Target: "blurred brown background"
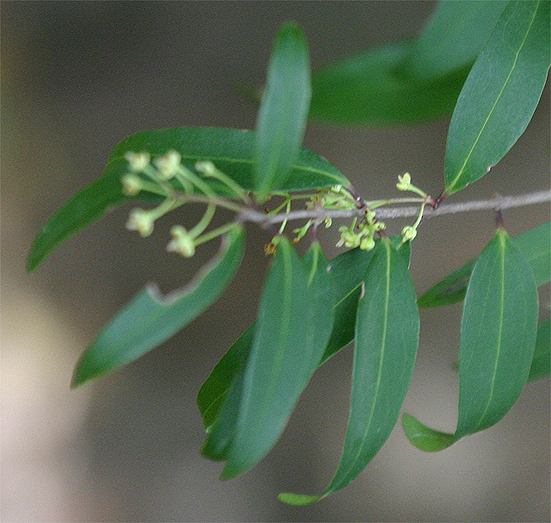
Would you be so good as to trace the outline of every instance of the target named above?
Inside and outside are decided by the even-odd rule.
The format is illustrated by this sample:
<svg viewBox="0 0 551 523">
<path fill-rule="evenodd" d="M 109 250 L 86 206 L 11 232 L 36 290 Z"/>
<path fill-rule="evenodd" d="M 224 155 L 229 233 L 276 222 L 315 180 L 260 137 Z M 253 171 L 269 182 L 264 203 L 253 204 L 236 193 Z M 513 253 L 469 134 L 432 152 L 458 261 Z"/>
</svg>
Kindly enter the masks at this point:
<svg viewBox="0 0 551 523">
<path fill-rule="evenodd" d="M 296 509 L 277 502 L 276 494 L 282 490 L 317 493 L 329 482 L 339 458 L 347 421 L 351 350 L 342 352 L 316 374 L 279 445 L 254 470 L 231 482 L 218 482 L 219 465 L 200 458 L 203 431 L 194 396 L 216 361 L 253 318 L 266 263 L 262 250 L 267 234 L 249 229 L 247 256 L 239 275 L 221 299 L 208 311 L 169 342 L 123 370 L 72 392 L 68 387 L 75 359 L 113 313 L 150 279 L 166 290 L 183 284 L 216 248 L 207 246 L 190 262 L 164 252 L 169 223 L 147 241 L 123 229 L 128 209 L 119 210 L 67 242 L 32 275 L 24 273 L 25 257 L 36 231 L 67 198 L 101 173 L 112 145 L 131 133 L 150 128 L 198 125 L 252 128 L 256 109 L 237 95 L 233 86 L 240 81 L 261 85 L 274 34 L 282 21 L 297 20 L 307 33 L 314 69 L 333 59 L 367 47 L 418 34 L 434 6 L 434 2 L 2 2 L 2 464 L 1 508 L 3 522 L 162 521 L 549 521 L 549 381 L 530 383 L 510 414 L 494 428 L 466 439 L 443 453 L 425 454 L 408 445 L 400 426 L 361 476 L 344 491 L 307 509 Z M 347 174 L 367 199 L 393 195 L 397 175 L 409 170 L 415 183 L 436 197 L 441 188 L 447 121 L 404 128 L 352 129 L 311 123 L 305 145 L 328 158 Z M 454 430 L 457 412 L 457 377 L 452 367 L 457 357 L 460 305 L 422 312 L 422 331 L 418 363 L 404 409 L 441 430 Z M 420 292 L 478 253 L 494 234 L 492 213 L 470 214 L 427 221 L 414 245 L 412 274 Z M 455 201 L 536 190 L 549 185 L 549 92 L 548 88 L 531 124 L 511 153 L 484 179 L 454 197 Z M 549 219 L 548 205 L 508 211 L 504 217 L 512 235 Z M 326 253 L 334 257 L 336 237 L 331 236 Z M 392 223 L 391 231 L 399 231 L 404 223 Z"/>
</svg>

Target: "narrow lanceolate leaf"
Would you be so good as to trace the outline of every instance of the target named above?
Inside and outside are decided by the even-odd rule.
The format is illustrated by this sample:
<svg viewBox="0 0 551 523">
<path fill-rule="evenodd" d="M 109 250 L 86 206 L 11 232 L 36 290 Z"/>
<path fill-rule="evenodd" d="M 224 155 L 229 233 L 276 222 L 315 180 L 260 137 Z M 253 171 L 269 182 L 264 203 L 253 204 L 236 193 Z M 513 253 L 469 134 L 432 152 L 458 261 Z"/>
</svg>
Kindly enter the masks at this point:
<svg viewBox="0 0 551 523">
<path fill-rule="evenodd" d="M 321 69 L 313 76 L 310 115 L 315 118 L 343 124 L 381 125 L 398 124 L 408 124 L 433 119 L 451 114 L 468 73 L 469 67 L 464 68 L 440 78 L 426 82 L 406 78 L 396 73 L 396 69 L 409 54 L 414 46 L 414 42 L 400 42 L 368 50 L 329 65 Z"/>
<path fill-rule="evenodd" d="M 510 2 L 501 15 L 489 40 L 473 67 L 462 90 L 450 124 L 445 157 L 445 189 L 448 194 L 452 194 L 485 175 L 508 151 L 523 133 L 531 118 L 537 105 L 545 83 L 550 63 L 549 28 L 549 1 L 518 0 Z"/>
<path fill-rule="evenodd" d="M 459 2 L 454 0 L 443 0 L 438 5 L 426 28 L 416 40 L 410 53 L 396 71 L 410 79 L 421 81 L 433 80 L 459 69 L 472 65 L 483 48 L 506 4 L 507 0 L 494 0 L 490 2 L 482 2 L 478 0 L 463 0 Z"/>
<path fill-rule="evenodd" d="M 354 335 L 355 313 L 361 289 L 361 284 L 372 256 L 373 251 L 364 251 L 357 248 L 343 253 L 332 260 L 328 265 L 328 271 L 331 278 L 333 290 L 333 299 L 334 319 L 332 332 L 319 366 L 342 348 L 352 341 Z M 198 395 L 198 404 L 205 428 L 207 432 L 217 417 L 226 395 L 244 365 L 253 344 L 253 338 L 256 324 L 252 324 L 230 348 L 215 367 L 201 388 Z"/>
<path fill-rule="evenodd" d="M 536 380 L 549 376 L 551 371 L 551 362 L 550 358 L 551 348 L 551 326 L 550 319 L 549 318 L 539 324 L 537 332 L 536 344 L 529 375 L 529 380 Z"/>
<path fill-rule="evenodd" d="M 293 247 L 283 238 L 278 246 L 275 262 L 269 273 L 261 301 L 252 346 L 244 366 L 232 385 L 226 399 L 210 432 L 203 453 L 209 457 L 227 461 L 221 478 L 227 479 L 235 476 L 252 467 L 266 455 L 279 438 L 301 394 L 319 363 L 332 329 L 333 309 L 332 287 L 326 261 L 319 245 L 315 242 L 304 258 L 300 260 Z"/>
<path fill-rule="evenodd" d="M 230 388 L 246 361 L 252 345 L 255 328 L 254 322 L 238 339 L 230 348 L 214 368 L 200 389 L 197 398 L 197 403 L 203 422 L 205 430 L 208 432 L 216 419 Z"/>
<path fill-rule="evenodd" d="M 329 273 L 332 278 L 334 319 L 332 332 L 319 365 L 324 363 L 352 341 L 354 337 L 357 304 L 361 291 L 361 287 L 368 266 L 374 251 L 366 251 L 356 248 L 345 252 L 336 257 L 329 263 L 328 268 Z M 226 394 L 239 373 L 241 367 L 245 362 L 252 345 L 255 324 L 252 324 L 245 332 L 230 348 L 215 367 L 201 388 L 198 395 L 198 404 L 205 428 L 207 432 L 217 416 Z M 411 251 L 409 241 L 401 246 L 399 251 L 409 264 Z M 399 244 L 401 236 L 390 238 Z"/>
<path fill-rule="evenodd" d="M 103 175 L 78 193 L 53 215 L 36 237 L 28 258 L 27 267 L 29 271 L 34 270 L 53 249 L 74 233 L 96 221 L 108 211 L 131 199 L 159 201 L 159 196 L 143 192 L 132 198 L 124 194 L 120 179 L 127 172 L 128 164 L 125 158 L 127 152 L 150 152 L 152 160 L 172 149 L 181 154 L 183 165 L 193 170 L 196 162 L 200 160 L 210 160 L 247 192 L 255 189 L 253 172 L 254 168 L 253 154 L 254 132 L 223 128 L 181 127 L 141 132 L 132 135 L 121 142 L 113 149 Z M 273 189 L 289 192 L 313 189 L 339 184 L 348 186 L 349 182 L 339 170 L 317 154 L 305 148 L 301 148 L 298 156 L 293 163 L 288 179 Z M 228 188 L 211 178 L 205 180 L 217 194 L 228 196 Z"/>
<path fill-rule="evenodd" d="M 334 319 L 333 330 L 322 359 L 321 365 L 353 340 L 355 335 L 356 314 L 358 303 L 367 269 L 376 250 L 366 251 L 357 248 L 341 254 L 329 262 L 329 270 L 333 278 L 334 310 Z M 389 239 L 398 247 L 398 251 L 409 266 L 411 255 L 411 246 L 410 242 L 400 245 L 402 236 L 394 236 Z M 382 240 L 376 240 L 377 245 Z"/>
<path fill-rule="evenodd" d="M 232 279 L 241 262 L 244 242 L 243 229 L 239 227 L 229 232 L 223 239 L 221 249 L 217 256 L 197 275 L 196 279 L 180 291 L 176 291 L 166 296 L 161 296 L 156 286 L 150 286 L 142 291 L 114 317 L 110 324 L 103 330 L 95 341 L 82 355 L 75 369 L 72 386 L 77 386 L 88 380 L 99 376 L 132 362 L 171 337 L 201 313 L 215 301 Z"/>
<path fill-rule="evenodd" d="M 497 423 L 510 409 L 518 398 L 528 378 L 533 357 L 536 337 L 538 306 L 537 290 L 529 263 L 504 230 L 499 229 L 493 239 L 478 258 L 471 276 L 465 301 L 461 327 L 459 419 L 455 434 L 448 438 L 420 424 L 417 428 L 409 417 L 405 422 L 406 434 L 414 445 L 424 450 L 439 450 L 467 435 L 483 430 Z M 440 435 L 438 449 L 434 443 L 436 435 Z"/>
<path fill-rule="evenodd" d="M 311 95 L 310 68 L 306 39 L 301 29 L 294 23 L 287 23 L 281 27 L 276 38 L 268 69 L 266 91 L 262 99 L 257 120 L 254 156 L 256 161 L 255 174 L 255 186 L 259 199 L 264 200 L 273 189 L 278 187 L 286 181 L 298 156 L 306 126 Z"/>
<path fill-rule="evenodd" d="M 529 263 L 534 274 L 536 285 L 539 286 L 551 280 L 551 222 L 547 222 L 513 238 L 513 242 L 522 252 Z M 432 307 L 456 303 L 464 299 L 469 281 L 476 259 L 474 259 L 462 266 L 426 292 L 418 300 L 419 307 Z"/>
<path fill-rule="evenodd" d="M 413 284 L 409 272 L 407 262 L 388 239 L 383 239 L 377 249 L 368 268 L 364 283 L 364 291 L 358 303 L 355 331 L 355 352 L 352 382 L 351 407 L 346 439 L 339 467 L 331 483 L 321 496 L 303 496 L 285 493 L 280 495 L 280 500 L 288 503 L 301 505 L 308 504 L 343 488 L 359 474 L 380 449 L 390 434 L 398 418 L 401 406 L 409 386 L 417 351 L 419 331 L 419 317 Z"/>
</svg>

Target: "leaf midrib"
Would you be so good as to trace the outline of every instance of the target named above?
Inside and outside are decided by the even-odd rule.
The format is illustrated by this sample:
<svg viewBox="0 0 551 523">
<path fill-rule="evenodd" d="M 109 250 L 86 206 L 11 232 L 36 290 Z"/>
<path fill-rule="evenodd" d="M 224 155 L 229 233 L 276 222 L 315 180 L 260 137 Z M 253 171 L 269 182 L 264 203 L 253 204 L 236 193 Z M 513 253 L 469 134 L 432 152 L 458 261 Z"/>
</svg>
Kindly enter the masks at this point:
<svg viewBox="0 0 551 523">
<path fill-rule="evenodd" d="M 385 291 L 384 304 L 384 316 L 382 337 L 381 338 L 379 363 L 377 371 L 377 377 L 375 387 L 375 392 L 367 422 L 366 427 L 363 433 L 362 442 L 349 466 L 344 474 L 340 474 L 341 478 L 346 478 L 355 465 L 358 458 L 364 449 L 365 445 L 365 439 L 369 431 L 373 417 L 375 408 L 380 390 L 380 385 L 385 352 L 388 322 L 388 314 L 390 294 L 390 246 L 387 241 L 383 243 L 386 251 Z M 332 491 L 338 484 L 330 486 L 327 490 L 326 494 Z"/>
<path fill-rule="evenodd" d="M 491 378 L 490 392 L 483 412 L 476 423 L 475 428 L 479 427 L 486 415 L 492 402 L 493 396 L 494 395 L 497 372 L 500 360 L 502 345 L 504 313 L 505 291 L 505 254 L 506 248 L 504 235 L 500 235 L 500 276 L 499 317 L 499 323 L 496 344 L 497 350 Z"/>
<path fill-rule="evenodd" d="M 515 55 L 515 58 L 505 81 L 494 103 L 491 108 L 489 113 L 484 122 L 459 172 L 447 189 L 448 192 L 452 190 L 462 175 L 466 168 L 466 166 L 480 140 L 481 136 L 485 129 L 494 111 L 496 106 L 501 98 L 504 90 L 508 84 L 511 76 L 515 68 L 521 51 L 522 51 L 528 35 L 532 27 L 540 2 L 538 2 L 527 30 L 520 46 Z"/>
</svg>

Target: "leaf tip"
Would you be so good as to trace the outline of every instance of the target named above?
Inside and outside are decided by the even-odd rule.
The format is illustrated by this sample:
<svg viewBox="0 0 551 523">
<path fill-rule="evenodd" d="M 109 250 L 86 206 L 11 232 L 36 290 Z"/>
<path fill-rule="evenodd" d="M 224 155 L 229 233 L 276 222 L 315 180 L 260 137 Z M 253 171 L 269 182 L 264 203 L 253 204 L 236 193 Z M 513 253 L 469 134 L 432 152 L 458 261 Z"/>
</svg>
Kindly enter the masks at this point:
<svg viewBox="0 0 551 523">
<path fill-rule="evenodd" d="M 402 417 L 402 425 L 406 436 L 412 445 L 421 450 L 427 452 L 435 452 L 446 449 L 454 442 L 454 434 L 452 434 L 436 431 L 427 427 L 410 414 L 404 413 Z"/>
<path fill-rule="evenodd" d="M 226 464 L 219 477 L 220 481 L 225 481 L 230 480 L 236 477 L 246 470 L 228 461 Z"/>
<path fill-rule="evenodd" d="M 321 499 L 322 496 L 318 495 L 312 495 L 296 494 L 288 492 L 283 492 L 278 495 L 278 500 L 286 504 L 296 506 L 306 506 L 311 504 Z"/>
</svg>

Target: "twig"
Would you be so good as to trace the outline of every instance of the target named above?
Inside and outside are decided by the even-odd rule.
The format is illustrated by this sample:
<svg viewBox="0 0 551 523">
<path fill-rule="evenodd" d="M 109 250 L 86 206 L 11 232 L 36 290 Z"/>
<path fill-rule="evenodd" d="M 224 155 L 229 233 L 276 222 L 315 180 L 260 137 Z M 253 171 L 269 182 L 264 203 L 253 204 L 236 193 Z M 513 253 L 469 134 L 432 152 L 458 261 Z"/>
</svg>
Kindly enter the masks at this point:
<svg viewBox="0 0 551 523">
<path fill-rule="evenodd" d="M 424 218 L 449 214 L 495 209 L 505 209 L 543 203 L 551 201 L 551 190 L 544 190 L 517 196 L 500 196 L 492 199 L 443 205 L 435 210 L 425 207 Z M 327 218 L 349 218 L 364 215 L 365 209 L 336 210 L 324 209 L 310 209 L 298 210 L 269 216 L 259 211 L 249 208 L 243 208 L 238 215 L 240 220 L 258 223 L 266 227 L 273 224 L 288 220 L 310 219 L 323 220 Z M 376 210 L 378 219 L 391 219 L 417 216 L 419 212 L 419 207 L 409 206 L 405 207 L 384 208 Z"/>
</svg>

